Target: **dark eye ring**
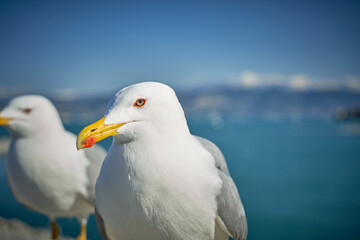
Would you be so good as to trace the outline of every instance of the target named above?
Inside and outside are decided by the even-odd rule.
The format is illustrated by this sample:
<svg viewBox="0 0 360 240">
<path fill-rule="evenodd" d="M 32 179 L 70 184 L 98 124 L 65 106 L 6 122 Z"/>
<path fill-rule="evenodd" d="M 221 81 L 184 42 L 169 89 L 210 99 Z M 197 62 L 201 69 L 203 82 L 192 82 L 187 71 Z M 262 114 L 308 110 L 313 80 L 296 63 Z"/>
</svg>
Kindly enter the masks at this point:
<svg viewBox="0 0 360 240">
<path fill-rule="evenodd" d="M 140 107 L 144 106 L 144 105 L 146 101 L 145 99 L 140 99 L 136 100 L 136 101 L 133 106 L 136 107 Z"/>
<path fill-rule="evenodd" d="M 24 108 L 22 111 L 27 114 L 30 114 L 32 111 L 32 109 L 30 108 Z"/>
</svg>

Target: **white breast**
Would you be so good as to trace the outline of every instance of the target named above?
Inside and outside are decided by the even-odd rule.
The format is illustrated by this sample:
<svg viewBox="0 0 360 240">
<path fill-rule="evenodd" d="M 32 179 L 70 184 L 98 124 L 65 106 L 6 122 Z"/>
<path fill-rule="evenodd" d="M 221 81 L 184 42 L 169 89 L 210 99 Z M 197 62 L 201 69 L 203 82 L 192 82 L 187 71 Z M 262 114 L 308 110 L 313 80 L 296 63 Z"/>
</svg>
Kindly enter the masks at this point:
<svg viewBox="0 0 360 240">
<path fill-rule="evenodd" d="M 79 213 L 87 213 L 91 212 L 91 204 L 79 204 L 78 201 L 82 201 L 80 196 L 86 196 L 86 191 L 87 181 L 86 172 L 87 160 L 82 157 L 83 153 L 77 153 L 75 148 L 71 143 L 75 141 L 72 136 L 71 138 L 64 137 L 64 142 L 57 142 L 55 146 L 45 140 L 28 138 L 14 140 L 11 145 L 6 165 L 8 178 L 10 186 L 17 200 L 26 206 L 34 210 L 49 216 L 73 216 Z M 67 145 L 72 146 L 68 150 Z"/>
<path fill-rule="evenodd" d="M 96 185 L 96 194 L 95 199 L 97 211 L 100 213 L 104 221 L 106 228 L 106 232 L 110 239 L 136 240 L 145 238 L 149 240 L 158 240 L 167 239 L 164 235 L 151 225 L 151 222 L 147 220 L 138 198 L 132 186 L 132 181 L 127 166 L 123 157 L 123 147 L 113 145 L 109 151 L 107 156 L 102 166 Z"/>
<path fill-rule="evenodd" d="M 107 233 L 111 239 L 148 239 L 153 240 L 170 239 L 192 240 L 206 240 L 214 238 L 216 210 L 216 202 L 215 197 L 220 188 L 221 182 L 217 175 L 211 156 L 205 151 L 195 151 L 199 154 L 195 156 L 189 151 L 190 155 L 183 151 L 176 152 L 176 149 L 170 149 L 175 154 L 170 156 L 163 151 L 167 147 L 162 144 L 158 147 L 144 148 L 145 144 L 133 143 L 132 144 L 120 145 L 113 144 L 103 165 L 96 186 L 96 206 L 104 221 Z"/>
</svg>

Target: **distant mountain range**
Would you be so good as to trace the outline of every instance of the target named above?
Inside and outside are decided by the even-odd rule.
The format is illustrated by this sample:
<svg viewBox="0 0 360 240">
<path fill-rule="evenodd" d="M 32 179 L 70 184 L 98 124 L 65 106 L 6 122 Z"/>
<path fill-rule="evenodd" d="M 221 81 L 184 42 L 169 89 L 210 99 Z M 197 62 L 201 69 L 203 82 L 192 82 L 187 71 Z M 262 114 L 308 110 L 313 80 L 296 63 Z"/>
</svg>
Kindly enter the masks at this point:
<svg viewBox="0 0 360 240">
<path fill-rule="evenodd" d="M 329 118 L 333 117 L 336 111 L 340 109 L 348 109 L 360 106 L 360 92 L 354 91 L 347 89 L 325 90 L 316 90 L 296 91 L 288 88 L 274 87 L 250 89 L 228 86 L 211 86 L 191 89 L 176 90 L 179 99 L 186 113 L 187 117 L 193 117 L 208 116 L 214 114 L 222 116 L 237 116 L 241 117 L 254 116 L 260 116 L 268 118 L 289 118 L 293 119 L 317 117 L 325 117 Z M 90 122 L 102 116 L 105 112 L 106 107 L 111 95 L 105 95 L 94 97 L 81 97 L 68 100 L 63 100 L 59 99 L 54 96 L 48 96 L 55 104 L 59 110 L 65 123 L 77 123 L 81 124 Z M 11 97 L 0 98 L 0 109 L 8 102 Z"/>
</svg>

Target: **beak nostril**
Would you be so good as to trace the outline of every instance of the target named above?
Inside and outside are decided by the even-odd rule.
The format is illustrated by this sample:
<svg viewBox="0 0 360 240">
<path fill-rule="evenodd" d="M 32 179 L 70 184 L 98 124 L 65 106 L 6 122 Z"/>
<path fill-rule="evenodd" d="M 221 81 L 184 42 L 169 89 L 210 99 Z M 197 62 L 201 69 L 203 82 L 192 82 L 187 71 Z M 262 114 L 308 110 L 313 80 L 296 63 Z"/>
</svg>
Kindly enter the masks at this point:
<svg viewBox="0 0 360 240">
<path fill-rule="evenodd" d="M 92 129 L 91 128 L 91 132 L 93 132 L 98 129 L 96 128 Z"/>
</svg>

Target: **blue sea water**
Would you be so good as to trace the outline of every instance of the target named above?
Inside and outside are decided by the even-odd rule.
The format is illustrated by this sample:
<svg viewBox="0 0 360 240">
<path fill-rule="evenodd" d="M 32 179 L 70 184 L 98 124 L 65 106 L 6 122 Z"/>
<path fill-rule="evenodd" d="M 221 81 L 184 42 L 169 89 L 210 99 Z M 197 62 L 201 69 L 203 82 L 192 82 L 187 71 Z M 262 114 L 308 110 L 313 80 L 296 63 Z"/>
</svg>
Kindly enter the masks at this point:
<svg viewBox="0 0 360 240">
<path fill-rule="evenodd" d="M 192 133 L 209 138 L 221 148 L 227 160 L 230 171 L 238 187 L 246 211 L 249 227 L 249 240 L 259 240 L 268 239 L 272 240 L 335 239 L 360 239 L 360 128 L 359 123 L 337 123 L 329 119 L 312 119 L 292 121 L 288 120 L 280 121 L 265 121 L 259 118 L 249 119 L 224 118 L 220 125 L 212 125 L 208 119 L 193 119 L 188 121 Z M 18 218 L 34 226 L 47 228 L 49 224 L 46 217 L 28 210 L 16 202 L 11 193 L 6 181 L 4 161 L 0 161 L 0 216 L 8 218 Z M 76 236 L 78 229 L 78 225 L 74 219 L 60 219 L 62 231 L 65 235 Z M 95 221 L 92 216 L 89 223 L 88 234 L 90 239 L 101 239 L 97 231 Z M 72 125 L 65 128 L 77 134 L 82 126 Z M 100 143 L 107 148 L 111 143 L 111 138 Z M 1 128 L 0 135 L 5 135 L 6 131 Z"/>
</svg>

